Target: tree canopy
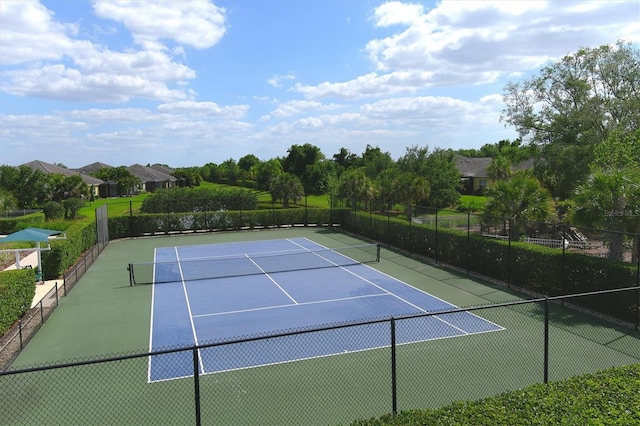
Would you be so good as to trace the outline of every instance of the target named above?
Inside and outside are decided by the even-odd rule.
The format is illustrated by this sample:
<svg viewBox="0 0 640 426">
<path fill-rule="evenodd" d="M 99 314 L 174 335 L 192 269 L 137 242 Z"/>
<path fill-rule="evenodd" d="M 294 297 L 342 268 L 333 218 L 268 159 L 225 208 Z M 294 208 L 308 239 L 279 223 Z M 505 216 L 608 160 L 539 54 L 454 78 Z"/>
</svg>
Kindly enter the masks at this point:
<svg viewBox="0 0 640 426">
<path fill-rule="evenodd" d="M 640 51 L 630 43 L 619 42 L 613 46 L 605 45 L 595 48 L 583 48 L 542 69 L 540 73 L 524 81 L 506 84 L 504 95 L 505 106 L 502 119 L 508 124 L 513 125 L 521 137 L 540 147 L 540 156 L 535 166 L 535 173 L 546 187 L 556 196 L 565 199 L 569 197 L 575 187 L 587 178 L 595 147 L 615 131 L 625 135 L 640 127 Z"/>
</svg>

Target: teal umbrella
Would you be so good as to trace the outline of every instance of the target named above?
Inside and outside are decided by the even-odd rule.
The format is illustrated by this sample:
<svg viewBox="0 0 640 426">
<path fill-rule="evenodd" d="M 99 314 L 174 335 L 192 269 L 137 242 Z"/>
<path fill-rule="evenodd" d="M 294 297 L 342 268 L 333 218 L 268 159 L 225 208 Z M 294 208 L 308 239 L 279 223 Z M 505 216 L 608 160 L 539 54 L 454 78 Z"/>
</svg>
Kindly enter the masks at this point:
<svg viewBox="0 0 640 426">
<path fill-rule="evenodd" d="M 36 248 L 38 256 L 38 270 L 37 277 L 39 281 L 42 277 L 42 270 L 41 253 L 42 249 L 40 243 L 44 242 L 49 244 L 49 238 L 52 236 L 57 236 L 64 233 L 62 231 L 42 229 L 40 228 L 28 228 L 23 230 L 15 232 L 0 239 L 0 243 L 11 242 L 36 242 Z M 19 261 L 18 250 L 16 250 L 16 262 L 19 267 Z M 49 250 L 50 246 L 46 249 Z"/>
</svg>

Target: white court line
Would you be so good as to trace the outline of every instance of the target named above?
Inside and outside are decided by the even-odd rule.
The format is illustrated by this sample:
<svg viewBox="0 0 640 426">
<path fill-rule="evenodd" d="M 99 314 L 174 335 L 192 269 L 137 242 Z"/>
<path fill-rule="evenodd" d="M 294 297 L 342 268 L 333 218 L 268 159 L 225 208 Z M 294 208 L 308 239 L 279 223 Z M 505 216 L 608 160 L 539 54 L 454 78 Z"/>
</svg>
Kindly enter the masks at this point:
<svg viewBox="0 0 640 426">
<path fill-rule="evenodd" d="M 374 283 L 367 279 L 348 269 L 341 267 L 343 269 L 364 281 L 409 305 L 425 313 L 431 313 L 431 312 L 419 306 L 412 303 L 379 285 Z M 389 275 L 363 264 L 359 264 L 371 269 L 397 282 L 417 290 L 428 296 L 445 303 L 455 309 L 460 309 L 460 308 L 446 301 L 407 284 Z M 470 333 L 441 318 L 436 314 L 433 316 L 438 320 L 459 331 L 467 335 Z M 328 248 L 320 244 L 305 237 L 306 240 L 322 248 Z M 317 253 L 292 241 L 291 242 L 311 252 Z M 475 316 L 482 321 L 488 321 L 469 312 L 468 314 Z M 497 327 L 501 327 L 492 323 L 490 323 Z M 332 263 L 334 263 L 327 259 L 326 260 Z M 444 311 L 443 315 L 447 313 Z"/>
<path fill-rule="evenodd" d="M 184 294 L 186 302 L 193 335 L 195 344 L 195 346 L 199 346 L 197 335 L 196 331 L 189 299 L 185 280 L 183 274 L 182 268 L 178 251 L 178 247 L 175 247 L 175 253 L 181 279 Z M 205 372 L 205 370 L 201 354 L 200 353 L 200 349 L 198 349 L 198 358 L 200 366 L 201 371 Z"/>
<path fill-rule="evenodd" d="M 318 301 L 306 302 L 299 302 L 294 305 L 290 304 L 268 306 L 266 307 L 254 308 L 231 311 L 227 311 L 223 312 L 202 314 L 194 315 L 194 318 L 214 316 L 219 316 L 223 315 L 241 313 L 286 308 L 293 306 L 299 306 L 329 303 L 340 301 L 351 300 L 374 297 L 385 296 L 389 296 L 389 294 L 374 294 L 368 295 L 349 297 L 332 299 Z"/>
<path fill-rule="evenodd" d="M 151 307 L 150 327 L 149 346 L 149 350 L 151 353 L 153 346 L 153 329 L 154 321 L 153 323 L 154 315 L 154 309 L 155 287 L 155 266 L 152 273 L 152 282 Z M 151 357 L 149 357 L 148 368 L 148 377 L 147 379 L 149 383 L 151 380 Z M 154 264 L 156 263 L 157 249 L 158 248 L 154 248 Z"/>
<path fill-rule="evenodd" d="M 298 302 L 284 289 L 273 279 L 269 273 L 268 273 L 256 263 L 253 259 L 248 256 L 250 255 L 245 255 L 247 259 L 249 259 L 262 273 L 268 277 L 270 281 L 278 287 L 289 299 L 293 301 L 294 304 L 298 304 Z"/>
</svg>

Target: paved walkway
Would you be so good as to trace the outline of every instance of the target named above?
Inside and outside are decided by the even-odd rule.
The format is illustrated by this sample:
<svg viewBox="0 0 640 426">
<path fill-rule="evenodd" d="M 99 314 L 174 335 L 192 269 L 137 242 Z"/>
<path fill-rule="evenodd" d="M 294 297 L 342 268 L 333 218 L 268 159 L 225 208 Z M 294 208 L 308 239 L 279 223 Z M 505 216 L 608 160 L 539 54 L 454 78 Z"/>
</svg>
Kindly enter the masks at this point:
<svg viewBox="0 0 640 426">
<path fill-rule="evenodd" d="M 62 285 L 62 279 L 60 279 L 41 282 L 36 283 L 36 292 L 31 305 L 32 308 L 36 306 L 43 298 L 56 284 Z M 37 268 L 38 262 L 37 252 L 34 252 L 25 257 L 20 260 L 20 264 L 21 268 L 25 267 L 30 266 L 35 269 Z M 11 270 L 17 268 L 15 263 L 4 270 Z"/>
</svg>

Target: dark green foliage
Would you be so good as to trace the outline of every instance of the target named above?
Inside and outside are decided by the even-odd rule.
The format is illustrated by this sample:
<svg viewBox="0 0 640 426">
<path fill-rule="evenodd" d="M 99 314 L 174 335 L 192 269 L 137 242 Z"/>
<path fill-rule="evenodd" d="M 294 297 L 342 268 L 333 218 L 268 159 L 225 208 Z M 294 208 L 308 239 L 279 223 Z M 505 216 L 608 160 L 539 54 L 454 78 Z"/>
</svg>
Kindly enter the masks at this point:
<svg viewBox="0 0 640 426">
<path fill-rule="evenodd" d="M 4 271 L 0 273 L 0 313 L 0 335 L 4 334 L 7 330 L 29 310 L 35 293 L 35 270 L 31 269 L 22 269 L 20 270 Z"/>
<path fill-rule="evenodd" d="M 199 186 L 202 180 L 198 167 L 190 167 L 186 168 L 177 168 L 170 174 L 178 179 L 183 179 L 186 186 L 190 187 Z"/>
<path fill-rule="evenodd" d="M 255 209 L 257 205 L 257 198 L 255 194 L 248 190 L 240 188 L 228 188 L 220 189 L 200 188 L 196 189 L 186 188 L 173 188 L 169 189 L 158 190 L 145 199 L 141 208 L 141 213 L 166 213 L 189 212 L 205 212 L 231 210 L 248 210 Z"/>
<path fill-rule="evenodd" d="M 106 167 L 102 168 L 96 172 L 92 173 L 93 176 L 107 182 L 109 181 L 118 183 L 118 192 L 120 196 L 132 194 L 135 186 L 140 184 L 140 180 L 133 175 L 127 168 L 123 166 L 117 167 Z"/>
<path fill-rule="evenodd" d="M 448 425 L 541 425 L 564 424 L 568 425 L 605 424 L 631 425 L 640 423 L 640 364 L 569 378 L 563 381 L 546 384 L 535 384 L 520 390 L 477 401 L 456 402 L 444 407 L 428 410 L 409 410 L 401 412 L 395 416 L 386 415 L 376 419 L 360 420 L 351 423 L 352 426 Z"/>
<path fill-rule="evenodd" d="M 551 296 L 636 286 L 637 266 L 632 264 L 570 252 L 516 241 L 509 242 L 453 229 L 410 223 L 405 220 L 362 212 L 355 213 L 351 211 L 343 215 L 340 222 L 343 229 L 418 255 L 430 257 L 440 262 L 471 271 L 534 292 Z M 633 323 L 637 322 L 636 299 L 612 296 L 605 303 L 600 299 L 581 299 L 576 303 L 591 309 Z"/>
<path fill-rule="evenodd" d="M 40 227 L 44 226 L 45 221 L 45 217 L 44 213 L 34 213 L 29 215 L 17 218 L 4 218 L 0 219 L 0 234 L 9 234 L 17 231 L 23 229 L 31 227 Z"/>
<path fill-rule="evenodd" d="M 73 265 L 82 254 L 86 250 L 96 243 L 97 239 L 95 219 L 90 219 L 86 218 L 75 222 L 65 230 L 66 235 L 66 239 L 51 242 L 51 251 L 42 251 L 42 267 L 45 280 L 55 279 L 62 275 L 69 267 Z"/>
<path fill-rule="evenodd" d="M 331 222 L 331 214 L 338 214 L 328 209 L 271 209 L 269 210 L 250 210 L 219 212 L 201 212 L 184 214 L 147 214 L 125 217 L 109 218 L 109 229 L 110 239 L 113 239 L 162 233 L 231 230 L 314 224 L 324 225 Z M 332 221 L 337 222 L 335 216 Z"/>
<path fill-rule="evenodd" d="M 50 201 L 43 206 L 43 212 L 45 216 L 45 220 L 49 221 L 52 220 L 60 219 L 65 217 L 65 207 L 61 203 L 54 201 Z"/>
<path fill-rule="evenodd" d="M 79 198 L 70 198 L 63 201 L 64 211 L 64 217 L 68 219 L 75 219 L 78 212 L 85 205 L 84 201 Z"/>
</svg>

